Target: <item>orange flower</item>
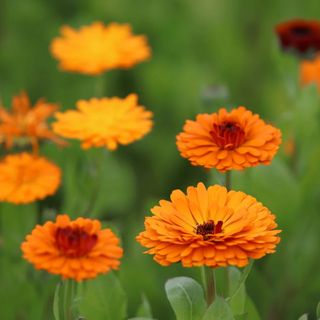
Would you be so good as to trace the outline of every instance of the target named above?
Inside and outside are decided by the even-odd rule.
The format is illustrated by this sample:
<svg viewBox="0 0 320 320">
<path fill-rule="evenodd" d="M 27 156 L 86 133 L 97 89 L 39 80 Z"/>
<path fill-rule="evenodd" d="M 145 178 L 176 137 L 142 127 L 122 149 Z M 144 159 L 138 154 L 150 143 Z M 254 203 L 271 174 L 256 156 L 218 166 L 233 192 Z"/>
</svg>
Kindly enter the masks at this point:
<svg viewBox="0 0 320 320">
<path fill-rule="evenodd" d="M 17 204 L 23 204 L 32 202 L 46 197 L 55 193 L 60 184 L 61 178 L 61 172 L 59 167 L 42 157 L 38 157 L 27 153 L 20 153 L 22 154 L 8 155 L 0 162 L 0 201 L 5 201 Z"/>
<path fill-rule="evenodd" d="M 66 71 L 77 72 L 90 75 L 95 75 L 100 74 L 111 69 L 120 68 L 129 68 L 147 59 L 151 56 L 151 51 L 147 43 L 146 37 L 142 35 L 137 36 L 133 35 L 129 24 L 122 24 L 112 23 L 106 26 L 101 22 L 96 22 L 88 26 L 83 26 L 78 31 L 68 26 L 63 26 L 61 30 L 62 36 L 53 40 L 51 44 L 51 53 L 60 63 L 60 68 Z"/>
<path fill-rule="evenodd" d="M 316 52 L 320 50 L 320 21 L 314 20 L 309 20 L 295 19 L 289 21 L 283 22 L 277 25 L 275 28 L 276 33 L 280 41 L 282 47 L 285 51 L 289 51 L 303 57 L 308 57 L 313 56 Z"/>
<path fill-rule="evenodd" d="M 301 84 L 303 85 L 307 85 L 313 83 L 317 86 L 319 92 L 320 90 L 320 55 L 319 55 L 313 60 L 305 60 L 301 62 L 300 67 L 300 74 Z"/>
<path fill-rule="evenodd" d="M 53 141 L 58 144 L 63 144 L 63 141 L 58 138 L 50 129 L 46 121 L 59 107 L 55 104 L 48 103 L 41 99 L 37 101 L 34 107 L 32 107 L 29 99 L 26 93 L 23 92 L 19 95 L 12 98 L 12 113 L 8 112 L 5 108 L 0 106 L 0 143 L 5 143 L 7 148 L 11 148 L 15 143 L 18 144 L 31 143 L 36 153 L 38 150 L 39 144 L 38 139 L 48 139 Z"/>
<path fill-rule="evenodd" d="M 228 112 L 223 108 L 216 113 L 210 114 L 202 114 L 198 115 L 196 121 L 187 121 L 184 127 L 184 131 L 177 136 L 177 145 L 182 157 L 189 159 L 192 165 L 208 168 L 215 168 L 222 172 L 233 169 L 240 170 L 260 164 L 269 164 L 277 151 L 281 142 L 281 132 L 277 129 L 261 120 L 258 115 L 254 115 L 251 111 L 247 110 L 243 107 L 239 107 Z"/>
<path fill-rule="evenodd" d="M 54 132 L 64 137 L 69 138 L 78 139 L 82 141 L 82 147 L 85 149 L 92 147 L 105 147 L 111 150 L 117 149 L 118 144 L 126 145 L 141 138 L 151 130 L 152 124 L 152 113 L 144 109 L 144 107 L 137 105 L 137 95 L 131 94 L 124 99 L 121 99 L 116 97 L 99 99 L 93 98 L 89 101 L 81 100 L 77 103 L 78 111 L 72 110 L 56 114 L 57 120 L 53 125 Z"/>
<path fill-rule="evenodd" d="M 55 222 L 46 222 L 43 226 L 37 225 L 33 230 L 31 234 L 27 236 L 21 247 L 25 259 L 34 265 L 36 269 L 46 270 L 50 273 L 60 275 L 64 278 L 72 279 L 79 281 L 86 279 L 94 278 L 99 274 L 106 273 L 113 269 L 118 269 L 120 264 L 119 260 L 122 256 L 123 251 L 119 244 L 119 240 L 110 229 L 101 229 L 101 224 L 98 220 L 86 219 L 81 217 L 73 221 L 66 215 L 58 215 Z"/>
<path fill-rule="evenodd" d="M 145 218 L 145 230 L 138 235 L 137 241 L 149 249 L 146 253 L 153 254 L 155 261 L 164 266 L 180 261 L 184 267 L 203 266 L 217 267 L 231 265 L 242 267 L 248 264 L 248 258 L 258 259 L 267 254 L 275 252 L 275 248 L 280 239 L 277 235 L 281 231 L 276 229 L 275 216 L 270 211 L 254 198 L 242 192 L 230 191 L 219 185 L 212 186 L 207 189 L 201 182 L 195 187 L 189 187 L 186 195 L 180 190 L 173 191 L 171 195 L 171 201 L 161 200 L 157 206 L 150 210 L 155 216 Z"/>
</svg>

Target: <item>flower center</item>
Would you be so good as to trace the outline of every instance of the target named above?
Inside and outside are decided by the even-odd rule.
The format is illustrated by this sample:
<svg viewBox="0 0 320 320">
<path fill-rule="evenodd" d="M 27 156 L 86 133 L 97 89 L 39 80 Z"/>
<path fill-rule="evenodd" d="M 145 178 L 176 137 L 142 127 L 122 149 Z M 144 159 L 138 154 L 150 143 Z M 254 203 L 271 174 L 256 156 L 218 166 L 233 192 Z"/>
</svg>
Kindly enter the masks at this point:
<svg viewBox="0 0 320 320">
<path fill-rule="evenodd" d="M 222 228 L 223 222 L 219 220 L 216 225 L 213 220 L 208 220 L 208 221 L 202 224 L 198 224 L 196 227 L 196 234 L 198 234 L 202 235 L 204 240 L 206 240 L 210 238 L 209 235 L 213 235 L 221 232 L 222 230 Z"/>
<path fill-rule="evenodd" d="M 233 149 L 238 147 L 244 142 L 245 138 L 245 133 L 244 131 L 237 123 L 229 121 L 227 121 L 220 124 L 213 124 L 213 129 L 210 133 L 212 137 L 214 142 L 220 147 L 224 149 Z"/>
<path fill-rule="evenodd" d="M 75 228 L 68 227 L 64 228 L 58 228 L 56 232 L 56 236 L 55 236 L 58 249 L 65 255 L 71 258 L 78 258 L 83 256 L 90 252 L 97 242 L 97 235 L 95 234 L 91 235 L 86 232 L 80 228 Z"/>
<path fill-rule="evenodd" d="M 310 34 L 311 32 L 310 28 L 309 28 L 306 26 L 296 26 L 292 28 L 292 33 L 297 36 L 305 36 Z"/>
</svg>

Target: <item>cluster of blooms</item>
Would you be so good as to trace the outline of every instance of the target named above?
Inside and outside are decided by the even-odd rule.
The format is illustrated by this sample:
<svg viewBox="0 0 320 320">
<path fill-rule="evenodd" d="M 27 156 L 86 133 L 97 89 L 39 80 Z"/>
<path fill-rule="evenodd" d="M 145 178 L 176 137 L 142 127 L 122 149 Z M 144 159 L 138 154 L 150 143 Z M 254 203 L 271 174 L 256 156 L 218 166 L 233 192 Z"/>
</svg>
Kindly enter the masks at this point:
<svg viewBox="0 0 320 320">
<path fill-rule="evenodd" d="M 250 258 L 257 259 L 275 251 L 275 247 L 280 240 L 274 215 L 256 199 L 242 192 L 231 191 L 219 185 L 206 187 L 201 182 L 195 187 L 189 187 L 186 194 L 180 190 L 173 190 L 170 201 L 162 200 L 152 210 L 153 216 L 145 219 L 145 230 L 137 236 L 137 241 L 149 249 L 147 253 L 152 254 L 158 263 L 165 266 L 178 262 L 187 267 L 204 265 L 214 267 L 233 265 L 244 267 Z M 55 135 L 80 140 L 82 148 L 103 147 L 113 150 L 120 144 L 125 145 L 141 138 L 152 129 L 152 113 L 139 106 L 137 95 L 131 94 L 123 99 L 113 97 L 78 101 L 76 110 L 57 112 L 56 106 L 39 101 L 31 113 L 25 94 L 14 102 L 14 115 L 10 116 L 3 110 L 0 115 L 3 123 L 0 138 L 8 146 L 27 138 L 37 151 L 40 139 L 48 139 L 61 144 L 62 140 Z M 188 120 L 177 138 L 177 147 L 183 157 L 193 165 L 221 171 L 240 170 L 262 164 L 269 165 L 281 144 L 281 132 L 270 124 L 266 124 L 259 116 L 241 106 L 228 112 L 224 107 L 214 114 L 199 114 L 195 121 Z M 37 268 L 78 281 L 93 278 L 98 274 L 118 268 L 123 251 L 119 245 L 119 239 L 108 229 L 102 229 L 99 221 L 80 217 L 72 222 L 67 215 L 58 215 L 55 222 L 47 222 L 42 226 L 38 225 L 26 239 L 21 247 L 24 257 Z M 77 30 L 67 27 L 62 28 L 62 37 L 53 40 L 51 47 L 52 53 L 60 62 L 60 68 L 67 71 L 96 75 L 113 68 L 127 68 L 148 58 L 150 53 L 145 37 L 132 35 L 129 25 L 112 24 L 106 27 L 101 23 L 95 23 Z M 60 181 L 60 170 L 43 159 L 22 153 L 18 158 L 10 155 L 0 166 L 0 178 L 6 190 L 6 200 L 19 199 L 16 203 L 22 203 L 21 199 L 35 200 L 54 193 Z M 45 121 L 52 112 L 56 112 L 52 133 Z M 18 189 L 24 193 L 17 196 Z M 10 179 L 15 179 L 11 186 Z"/>
<path fill-rule="evenodd" d="M 26 152 L 10 154 L 0 160 L 0 201 L 5 201 L 17 204 L 23 204 L 42 199 L 56 192 L 61 182 L 61 172 L 60 168 L 50 161 L 43 157 L 39 156 L 39 145 L 41 140 L 50 140 L 59 145 L 65 145 L 64 141 L 52 132 L 47 122 L 47 118 L 51 116 L 59 107 L 55 104 L 48 103 L 41 98 L 33 107 L 26 93 L 23 92 L 19 95 L 12 98 L 12 108 L 11 112 L 2 106 L 0 108 L 0 143 L 4 144 L 7 150 L 13 149 L 16 146 L 23 147 L 32 146 L 33 153 Z"/>
<path fill-rule="evenodd" d="M 296 20 L 291 20 L 280 24 L 276 26 L 276 32 L 283 50 L 291 52 L 302 58 L 300 65 L 300 80 L 302 85 L 307 85 L 314 82 L 320 92 L 320 21 L 316 20 L 304 20 L 298 19 Z"/>
<path fill-rule="evenodd" d="M 60 145 L 66 145 L 61 137 L 80 140 L 82 148 L 103 147 L 113 151 L 119 145 L 126 145 L 140 139 L 152 129 L 152 113 L 138 104 L 137 94 L 130 94 L 123 99 L 117 97 L 85 100 L 78 100 L 77 109 L 64 112 L 57 112 L 59 106 L 39 100 L 32 109 L 27 94 L 23 93 L 13 99 L 13 110 L 12 115 L 3 108 L 0 109 L 0 141 L 8 148 L 19 145 L 30 144 L 33 148 L 33 154 L 25 152 L 17 155 L 8 155 L 0 164 L 0 201 L 6 201 L 17 204 L 35 201 L 55 193 L 60 183 L 61 172 L 59 168 L 44 158 L 38 156 L 40 140 L 50 140 Z M 36 269 L 40 269 L 78 281 L 93 278 L 100 274 L 119 267 L 123 250 L 119 245 L 120 239 L 109 229 L 102 229 L 99 221 L 80 217 L 72 222 L 67 215 L 58 215 L 55 222 L 46 222 L 43 226 L 37 225 L 21 246 L 24 258 L 34 265 Z M 126 24 L 122 25 L 114 23 L 106 26 L 99 22 L 76 30 L 65 26 L 61 29 L 62 36 L 53 40 L 51 44 L 52 55 L 59 60 L 61 70 L 93 75 L 97 75 L 114 68 L 128 68 L 149 58 L 151 53 L 145 37 L 133 35 L 130 26 Z M 56 119 L 52 126 L 52 131 L 46 121 L 53 113 Z"/>
</svg>

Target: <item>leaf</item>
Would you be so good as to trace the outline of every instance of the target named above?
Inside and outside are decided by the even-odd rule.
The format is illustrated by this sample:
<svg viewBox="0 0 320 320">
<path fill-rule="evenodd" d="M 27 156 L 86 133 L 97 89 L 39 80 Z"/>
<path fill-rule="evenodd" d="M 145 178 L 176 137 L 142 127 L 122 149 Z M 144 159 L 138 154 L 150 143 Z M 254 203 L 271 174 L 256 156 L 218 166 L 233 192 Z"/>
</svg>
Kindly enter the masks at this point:
<svg viewBox="0 0 320 320">
<path fill-rule="evenodd" d="M 139 307 L 138 308 L 136 315 L 136 317 L 145 317 L 152 318 L 152 313 L 150 303 L 144 293 L 142 296 L 142 301 Z"/>
<path fill-rule="evenodd" d="M 194 320 L 201 319 L 206 309 L 206 304 L 202 287 L 196 281 L 191 278 L 185 277 L 177 277 L 167 281 L 165 285 L 166 294 L 169 301 L 175 313 L 177 320 Z"/>
<path fill-rule="evenodd" d="M 247 295 L 246 297 L 245 308 L 245 314 L 247 315 L 247 319 L 250 320 L 259 320 L 261 319 L 259 314 L 251 298 Z"/>
<path fill-rule="evenodd" d="M 215 301 L 210 305 L 204 316 L 202 320 L 235 320 L 231 309 L 229 305 L 224 298 L 220 297 L 216 297 Z"/>
<path fill-rule="evenodd" d="M 320 302 L 319 302 L 316 309 L 316 315 L 319 320 L 320 318 Z"/>
<path fill-rule="evenodd" d="M 227 300 L 229 303 L 233 312 L 233 314 L 238 315 L 242 315 L 245 311 L 246 292 L 245 287 L 245 280 L 246 276 L 244 275 L 246 270 L 242 273 L 235 267 L 228 267 L 229 287 L 229 292 L 233 293 L 231 297 Z"/>
<path fill-rule="evenodd" d="M 90 280 L 84 283 L 80 288 L 78 296 L 77 307 L 79 311 L 79 316 L 89 319 L 118 320 L 126 319 L 126 309 L 127 305 L 126 296 L 118 280 L 114 274 L 111 272 L 105 276 L 101 276 L 93 280 Z"/>
<path fill-rule="evenodd" d="M 298 320 L 308 320 L 308 315 L 307 314 L 303 314 Z"/>
<path fill-rule="evenodd" d="M 62 319 L 61 314 L 60 301 L 61 285 L 62 287 L 61 282 L 59 282 L 56 287 L 54 295 L 53 307 L 53 311 L 54 319 L 56 320 L 60 320 Z"/>
<path fill-rule="evenodd" d="M 129 320 L 155 320 L 153 318 L 141 317 L 136 317 L 132 318 L 127 319 Z"/>
</svg>

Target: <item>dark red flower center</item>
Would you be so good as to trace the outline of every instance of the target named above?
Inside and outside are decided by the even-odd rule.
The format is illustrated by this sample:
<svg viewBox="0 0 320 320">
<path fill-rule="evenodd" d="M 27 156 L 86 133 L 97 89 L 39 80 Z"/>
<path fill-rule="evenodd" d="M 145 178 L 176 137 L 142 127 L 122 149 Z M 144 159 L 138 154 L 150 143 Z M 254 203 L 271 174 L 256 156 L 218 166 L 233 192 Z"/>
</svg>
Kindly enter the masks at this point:
<svg viewBox="0 0 320 320">
<path fill-rule="evenodd" d="M 98 237 L 95 233 L 91 235 L 86 232 L 80 228 L 75 228 L 68 227 L 64 228 L 58 228 L 56 232 L 56 236 L 55 236 L 58 249 L 65 255 L 71 258 L 78 258 L 83 256 L 90 252 L 97 242 Z"/>
<path fill-rule="evenodd" d="M 196 234 L 198 234 L 202 235 L 204 240 L 207 240 L 209 237 L 209 235 L 213 235 L 221 232 L 223 223 L 222 221 L 218 221 L 216 225 L 213 220 L 208 220 L 208 221 L 202 224 L 198 224 L 196 227 Z"/>
<path fill-rule="evenodd" d="M 292 33 L 297 36 L 307 36 L 311 34 L 312 34 L 312 30 L 308 27 L 306 26 L 302 26 L 303 25 L 299 26 L 294 26 L 291 30 Z"/>
<path fill-rule="evenodd" d="M 243 129 L 237 123 L 229 121 L 227 121 L 220 124 L 215 124 L 213 125 L 213 129 L 210 133 L 212 137 L 214 142 L 221 148 L 226 149 L 233 149 L 238 147 L 244 142 L 245 138 L 245 133 Z"/>
</svg>

